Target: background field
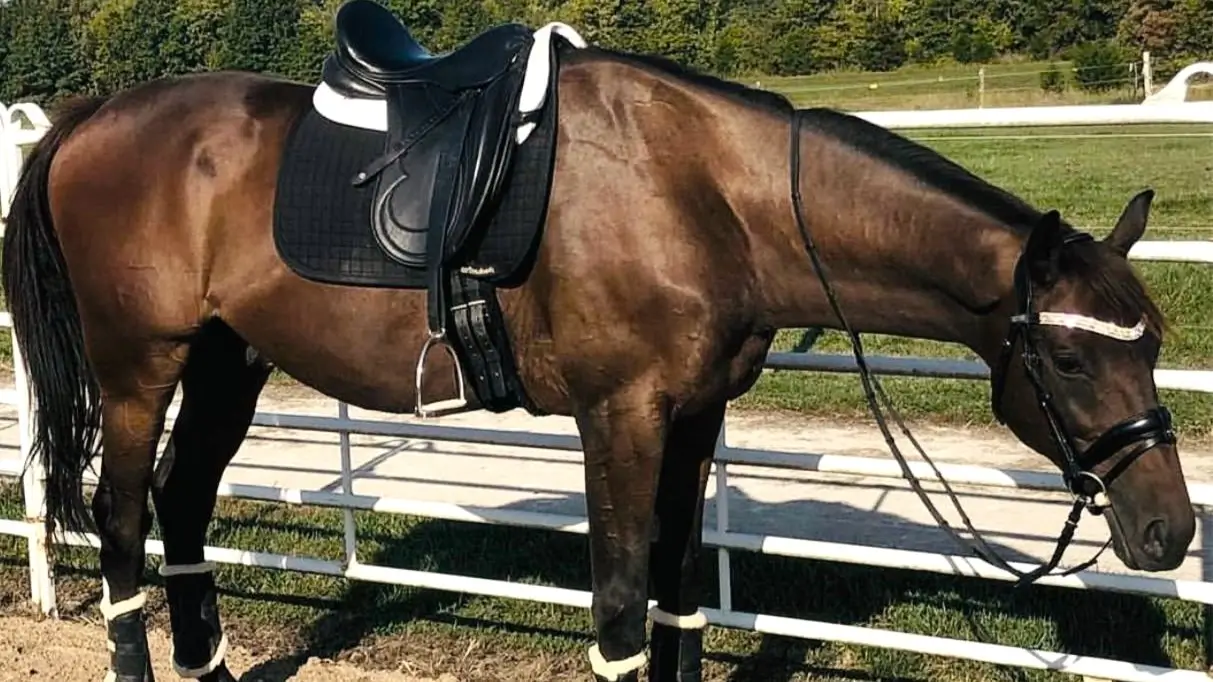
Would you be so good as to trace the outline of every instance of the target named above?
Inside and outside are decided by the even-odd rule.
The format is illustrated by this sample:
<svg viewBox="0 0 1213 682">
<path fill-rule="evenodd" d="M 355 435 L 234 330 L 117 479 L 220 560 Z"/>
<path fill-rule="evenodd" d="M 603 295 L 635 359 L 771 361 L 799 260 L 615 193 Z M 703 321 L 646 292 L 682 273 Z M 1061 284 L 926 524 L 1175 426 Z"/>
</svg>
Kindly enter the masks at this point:
<svg viewBox="0 0 1213 682">
<path fill-rule="evenodd" d="M 738 80 L 783 93 L 799 106 L 823 105 L 852 110 L 949 109 L 953 108 L 1125 103 L 1139 103 L 1145 95 L 1141 82 L 1101 92 L 1086 92 L 1074 86 L 1074 65 L 1066 60 L 1040 61 L 1009 59 L 989 64 L 909 65 L 895 71 L 879 72 L 837 71 L 807 76 L 765 77 Z M 1190 61 L 1163 61 L 1155 64 L 1154 92 L 1166 84 L 1171 76 Z M 1046 92 L 1041 87 L 1041 74 L 1055 67 L 1068 86 L 1061 92 Z M 1191 85 L 1189 100 L 1205 100 L 1213 98 L 1213 86 L 1205 78 L 1199 78 Z M 981 96 L 979 72 L 985 70 L 985 95 Z"/>
<path fill-rule="evenodd" d="M 286 671 L 303 655 L 337 656 L 375 668 L 407 661 L 420 672 L 454 671 L 464 680 L 580 680 L 591 629 L 585 611 L 511 601 L 358 583 L 272 571 L 225 567 L 219 571 L 223 613 L 234 640 L 275 661 L 263 672 Z M 923 633 L 1125 658 L 1144 663 L 1202 669 L 1201 636 L 1207 625 L 1198 607 L 1182 602 L 1044 588 L 1018 593 L 1003 584 L 738 554 L 735 561 L 736 607 Z M 1073 222 L 1103 235 L 1130 196 L 1146 186 L 1157 189 L 1149 239 L 1208 239 L 1213 237 L 1213 125 L 971 131 L 913 131 L 909 134 L 1042 207 L 1057 207 Z M 584 588 L 589 584 L 586 543 L 581 537 L 377 515 L 359 515 L 360 554 L 367 560 L 399 567 L 439 569 L 480 576 Z M 1057 676 L 869 648 L 814 643 L 713 629 L 708 642 L 708 680 L 783 682 L 798 680 L 1063 680 Z M 932 69 L 913 67 L 891 74 L 832 74 L 805 78 L 761 79 L 764 86 L 787 92 L 798 103 L 869 109 L 974 106 L 975 67 Z M 289 509 L 263 504 L 223 502 L 211 530 L 211 544 L 339 558 L 341 517 L 329 511 Z M 1165 367 L 1207 367 L 1213 357 L 1213 285 L 1208 267 L 1140 263 L 1140 270 L 1175 326 L 1162 357 Z M 866 412 L 855 376 L 770 371 L 737 407 L 866 420 Z M 919 419 L 977 426 L 990 425 L 987 387 L 975 382 L 893 379 L 885 383 L 906 413 Z M 1074 94 L 1044 96 L 1037 84 L 1039 64 L 1021 63 L 990 67 L 987 105 L 1092 101 L 1100 98 Z M 68 617 L 95 616 L 97 573 L 94 553 L 67 549 L 60 557 L 61 606 Z M 24 543 L 0 537 L 0 609 L 15 610 L 26 596 Z M 1186 438 L 1213 434 L 1213 400 L 1203 395 L 1164 392 Z M 955 346 L 874 336 L 865 340 L 871 354 L 970 357 Z M 19 488 L 0 483 L 0 517 L 16 518 L 21 514 Z M 841 336 L 828 332 L 813 350 L 846 353 L 850 349 Z M 155 589 L 152 606 L 157 626 L 167 626 L 167 613 Z M 799 334 L 793 329 L 780 335 L 778 349 L 789 349 Z M 706 584 L 715 585 L 715 558 L 704 558 Z M 151 585 L 161 580 L 149 570 Z"/>
</svg>

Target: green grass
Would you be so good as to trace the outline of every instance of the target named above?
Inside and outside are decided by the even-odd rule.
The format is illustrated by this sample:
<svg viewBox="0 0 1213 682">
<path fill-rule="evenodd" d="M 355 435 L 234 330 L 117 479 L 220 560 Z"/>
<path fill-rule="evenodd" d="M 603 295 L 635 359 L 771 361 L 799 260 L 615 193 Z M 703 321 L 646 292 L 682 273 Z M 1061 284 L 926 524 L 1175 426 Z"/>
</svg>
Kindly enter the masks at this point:
<svg viewBox="0 0 1213 682">
<path fill-rule="evenodd" d="M 1201 635 L 1204 620 L 1197 605 L 1177 601 L 1039 587 L 1018 593 L 1002 583 L 762 556 L 734 553 L 735 609 L 1123 659 L 1140 663 L 1197 669 L 1202 666 Z M 592 630 L 587 611 L 525 602 L 365 583 L 273 570 L 225 566 L 218 572 L 222 612 L 235 644 L 260 649 L 266 658 L 296 655 L 347 656 L 373 666 L 393 667 L 403 656 L 415 661 L 438 652 L 462 651 L 476 641 L 480 660 L 500 655 L 490 676 L 452 670 L 460 679 L 579 680 Z M 364 562 L 588 590 L 588 552 L 584 536 L 426 520 L 383 514 L 358 516 L 359 554 Z M 793 680 L 898 679 L 958 682 L 965 680 L 1063 680 L 1061 676 L 1035 671 L 1017 671 L 907 652 L 803 641 L 712 627 L 708 637 L 709 680 L 781 682 Z M 340 512 L 224 500 L 211 529 L 211 545 L 340 559 Z M 59 588 L 65 616 L 95 612 L 98 574 L 93 550 L 63 549 L 59 557 Z M 23 598 L 24 542 L 0 537 L 0 584 L 15 594 L 0 594 L 0 604 Z M 0 517 L 19 517 L 19 488 L 0 483 Z M 715 556 L 709 552 L 702 565 L 707 585 L 715 586 Z M 163 623 L 158 576 L 149 570 L 159 622 Z M 542 659 L 551 676 L 533 675 L 534 660 Z M 704 604 L 716 606 L 714 588 L 707 588 Z M 527 672 L 515 676 L 511 665 Z"/>
</svg>

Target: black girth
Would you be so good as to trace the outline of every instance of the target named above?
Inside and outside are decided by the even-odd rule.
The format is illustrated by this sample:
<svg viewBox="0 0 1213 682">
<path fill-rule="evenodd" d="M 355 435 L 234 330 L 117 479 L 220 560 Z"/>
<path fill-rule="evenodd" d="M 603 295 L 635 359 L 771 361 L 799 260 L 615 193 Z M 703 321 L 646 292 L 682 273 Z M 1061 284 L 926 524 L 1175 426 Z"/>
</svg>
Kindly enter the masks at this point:
<svg viewBox="0 0 1213 682">
<path fill-rule="evenodd" d="M 869 407 L 907 481 L 936 521 L 961 547 L 989 563 L 1017 577 L 1016 586 L 1027 584 L 1047 575 L 1070 575 L 1093 565 L 1111 541 L 1107 543 L 1089 560 L 1057 574 L 1052 573 L 1072 540 L 1084 507 L 1099 515 L 1107 507 L 1106 486 L 1138 457 L 1157 446 L 1176 442 L 1168 410 L 1160 406 L 1114 425 L 1080 455 L 1039 373 L 1041 359 L 1031 333 L 1040 323 L 1033 306 L 1031 285 L 1022 257 L 1015 267 L 1015 283 L 1020 313 L 1012 317 L 1010 329 L 1002 348 L 999 366 L 993 377 L 993 410 L 1001 423 L 1003 418 L 999 407 L 1015 344 L 1021 344 L 1023 361 L 1064 462 L 1063 476 L 1074 502 L 1049 561 L 1028 572 L 1020 571 L 1000 557 L 973 526 L 952 489 L 935 464 L 910 432 L 880 383 L 868 368 L 860 339 L 841 311 L 834 288 L 827 278 L 816 247 L 805 221 L 800 181 L 801 111 L 794 111 L 791 118 L 790 177 L 794 216 L 806 248 L 834 312 L 850 339 Z M 926 493 L 896 444 L 881 409 L 881 403 L 934 472 L 973 539 L 963 538 L 944 518 Z M 1101 476 L 1094 469 L 1109 461 L 1119 452 L 1133 445 L 1137 445 Z M 1089 235 L 1079 233 L 1068 240 L 1090 239 Z"/>
</svg>

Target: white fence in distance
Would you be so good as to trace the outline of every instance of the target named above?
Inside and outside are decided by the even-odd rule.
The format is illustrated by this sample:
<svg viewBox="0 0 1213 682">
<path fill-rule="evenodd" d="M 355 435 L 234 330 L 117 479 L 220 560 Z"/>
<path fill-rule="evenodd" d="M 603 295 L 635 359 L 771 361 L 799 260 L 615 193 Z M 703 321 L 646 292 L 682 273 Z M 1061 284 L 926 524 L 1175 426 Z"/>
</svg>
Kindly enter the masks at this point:
<svg viewBox="0 0 1213 682">
<path fill-rule="evenodd" d="M 903 477 L 895 461 L 730 447 L 722 431 L 715 466 L 716 527 L 704 530 L 705 544 L 718 549 L 720 609 L 705 609 L 714 624 L 771 634 L 906 650 L 1029 668 L 1056 670 L 1108 680 L 1209 680 L 1204 672 L 1147 666 L 1126 661 L 904 633 L 889 630 L 734 611 L 729 554 L 735 550 L 1000 580 L 1013 578 L 982 561 L 960 556 L 729 531 L 728 467 L 737 464 L 899 479 Z M 357 434 L 580 451 L 579 440 L 572 436 L 350 419 L 346 405 L 338 403 L 334 417 L 258 412 L 254 425 L 339 433 L 342 492 L 330 492 L 255 485 L 224 484 L 219 493 L 226 497 L 343 509 L 345 516 L 345 555 L 342 562 L 207 546 L 206 557 L 213 561 L 589 608 L 589 592 L 373 565 L 357 560 L 352 511 L 361 510 L 585 534 L 585 517 L 351 494 L 350 434 Z M 974 126 L 1164 123 L 1213 122 L 1213 103 L 1180 102 L 1110 107 L 1041 107 L 1017 120 L 1012 113 L 991 108 L 958 112 L 870 112 L 859 115 L 891 128 L 931 128 L 934 124 Z M 43 536 L 41 475 L 35 466 L 23 472 L 21 466 L 28 448 L 29 405 L 19 352 L 14 342 L 16 387 L 0 394 L 0 402 L 16 406 L 21 434 L 21 461 L 0 461 L 0 476 L 22 476 L 26 519 L 0 519 L 0 533 L 26 537 L 30 543 L 31 599 L 46 613 L 55 614 L 54 580 L 45 550 L 50 539 Z M 1113 574 L 1087 570 L 1066 578 L 1050 577 L 1040 583 L 1075 589 L 1089 589 L 1169 597 L 1213 605 L 1213 582 L 1162 578 L 1144 574 Z M 30 105 L 0 107 L 0 207 L 6 210 L 21 160 L 21 146 L 36 141 L 49 125 L 41 111 Z M 1065 491 L 1058 474 L 963 465 L 940 465 L 950 483 L 1001 489 Z M 984 379 L 989 373 L 983 363 L 925 358 L 871 357 L 872 368 L 883 375 Z M 1138 244 L 1130 254 L 1133 259 L 1213 264 L 1213 241 L 1149 241 Z M 854 373 L 854 358 L 845 355 L 771 353 L 768 368 Z M 1156 375 L 1159 387 L 1213 393 L 1213 370 L 1161 370 Z M 1213 506 L 1213 483 L 1191 482 L 1188 488 L 1195 507 Z M 71 534 L 53 542 L 98 547 L 96 536 Z M 914 472 L 928 482 L 934 477 L 924 463 L 913 463 Z M 162 544 L 148 541 L 148 554 L 162 555 Z M 0 325 L 12 326 L 5 313 Z"/>
</svg>

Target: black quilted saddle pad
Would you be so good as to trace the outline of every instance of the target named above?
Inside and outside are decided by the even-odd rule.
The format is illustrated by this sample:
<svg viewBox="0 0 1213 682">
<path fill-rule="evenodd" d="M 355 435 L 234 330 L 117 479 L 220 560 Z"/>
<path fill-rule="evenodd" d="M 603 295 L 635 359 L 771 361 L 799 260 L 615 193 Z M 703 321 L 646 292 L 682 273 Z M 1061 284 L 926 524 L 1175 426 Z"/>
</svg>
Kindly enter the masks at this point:
<svg viewBox="0 0 1213 682">
<path fill-rule="evenodd" d="M 273 232 L 278 253 L 287 265 L 301 277 L 325 283 L 368 287 L 425 288 L 426 272 L 394 261 L 377 244 L 370 225 L 375 182 L 357 188 L 351 182 L 358 171 L 383 152 L 385 133 L 334 123 L 310 108 L 295 123 L 284 149 L 277 182 Z M 514 286 L 525 280 L 541 237 L 548 204 L 555 153 L 557 99 L 551 90 L 539 123 L 530 136 L 515 152 L 512 166 L 497 204 L 486 211 L 487 225 L 476 228 L 458 261 L 476 276 L 499 286 Z"/>
</svg>

